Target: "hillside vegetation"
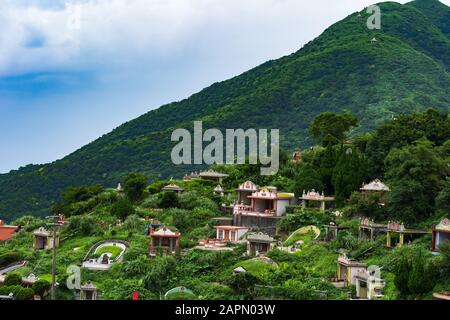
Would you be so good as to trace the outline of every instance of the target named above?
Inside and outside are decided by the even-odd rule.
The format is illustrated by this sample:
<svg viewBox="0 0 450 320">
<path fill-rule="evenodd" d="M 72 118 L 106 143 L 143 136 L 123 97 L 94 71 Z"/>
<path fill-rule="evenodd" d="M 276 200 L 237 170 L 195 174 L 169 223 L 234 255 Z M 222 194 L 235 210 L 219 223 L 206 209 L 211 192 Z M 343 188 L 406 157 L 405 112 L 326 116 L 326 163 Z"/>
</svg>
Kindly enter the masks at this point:
<svg viewBox="0 0 450 320">
<path fill-rule="evenodd" d="M 352 114 L 358 118 L 360 125 L 349 134 L 351 136 L 370 131 L 395 115 L 432 108 L 446 112 L 450 105 L 450 46 L 449 23 L 450 9 L 436 0 L 417 0 L 404 5 L 391 2 L 382 3 L 382 29 L 370 31 L 366 26 L 367 13 L 362 9 L 360 18 L 357 12 L 330 27 L 321 35 L 293 54 L 276 60 L 270 61 L 227 81 L 216 83 L 184 100 L 165 105 L 119 127 L 61 160 L 46 165 L 31 165 L 0 176 L 0 210 L 3 219 L 10 220 L 23 214 L 44 215 L 55 202 L 61 189 L 78 185 L 89 185 L 99 183 L 107 187 L 113 187 L 130 172 L 138 171 L 153 179 L 158 178 L 180 177 L 194 168 L 172 165 L 169 154 L 174 144 L 169 139 L 174 127 L 192 128 L 193 120 L 202 120 L 205 128 L 280 128 L 282 147 L 289 151 L 314 145 L 307 126 L 317 115 L 325 111 Z M 375 37 L 378 43 L 373 44 L 369 41 Z"/>
<path fill-rule="evenodd" d="M 138 291 L 140 299 L 317 299 L 345 299 L 356 296 L 354 287 L 335 288 L 330 281 L 336 276 L 336 258 L 343 252 L 353 259 L 381 267 L 381 276 L 386 282 L 382 299 L 430 299 L 433 292 L 450 290 L 450 242 L 441 246 L 439 256 L 431 253 L 431 235 L 406 236 L 404 247 L 385 248 L 386 234 L 376 235 L 373 241 L 358 240 L 358 218 L 363 215 L 381 223 L 395 221 L 404 222 L 406 227 L 429 230 L 450 213 L 450 117 L 431 108 L 425 112 L 406 114 L 385 123 L 374 131 L 348 141 L 349 123 L 356 123 L 350 116 L 325 113 L 315 118 L 309 128 L 321 146 L 302 151 L 301 161 L 295 163 L 284 153 L 280 172 L 274 176 L 260 176 L 258 165 L 221 165 L 214 168 L 230 174 L 223 183 L 228 195 L 222 196 L 212 193 L 216 183 L 204 180 L 172 181 L 185 190 L 182 194 L 161 191 L 170 181 L 156 179 L 149 181 L 141 173 L 129 173 L 122 182 L 124 190 L 105 189 L 99 185 L 73 187 L 63 191 L 52 211 L 65 214 L 66 223 L 61 230 L 62 242 L 57 255 L 57 299 L 75 299 L 78 293 L 65 287 L 70 265 L 80 266 L 91 248 L 103 240 L 114 241 L 126 240 L 128 247 L 123 260 L 114 263 L 109 271 L 91 271 L 81 268 L 81 283 L 92 281 L 100 291 L 103 299 L 131 299 L 132 292 Z M 235 187 L 249 179 L 262 186 L 275 186 L 279 190 L 300 195 L 303 190 L 324 190 L 326 194 L 336 196 L 336 209 L 326 211 L 290 206 L 277 225 L 276 248 L 263 257 L 254 257 L 247 254 L 245 243 L 228 243 L 229 251 L 206 251 L 195 247 L 200 239 L 215 238 L 215 218 L 223 216 L 222 204 L 232 204 L 236 199 Z M 28 260 L 27 266 L 7 275 L 4 286 L 0 288 L 0 294 L 14 293 L 17 299 L 30 299 L 34 292 L 47 299 L 51 265 L 51 251 L 32 249 L 32 231 L 49 221 L 26 215 L 16 221 L 22 228 L 12 240 L 0 244 L 0 268 L 16 261 Z M 158 251 L 156 257 L 149 257 L 149 224 L 156 221 L 163 223 L 168 229 L 181 231 L 180 252 L 173 256 Z M 374 175 L 384 180 L 391 190 L 386 196 L 378 193 L 363 197 L 358 188 Z M 330 242 L 324 242 L 325 226 L 331 221 L 348 228 Z M 42 281 L 31 289 L 21 287 L 20 278 L 34 272 Z M 102 253 L 118 254 L 119 249 L 108 244 L 90 256 L 97 258 Z M 193 294 L 164 294 L 170 290 L 182 286 L 188 288 Z M 321 231 L 319 236 L 296 231 L 312 225 Z M 294 253 L 283 250 L 283 246 L 294 244 L 298 250 Z M 232 271 L 240 266 L 247 272 L 236 274 Z"/>
</svg>

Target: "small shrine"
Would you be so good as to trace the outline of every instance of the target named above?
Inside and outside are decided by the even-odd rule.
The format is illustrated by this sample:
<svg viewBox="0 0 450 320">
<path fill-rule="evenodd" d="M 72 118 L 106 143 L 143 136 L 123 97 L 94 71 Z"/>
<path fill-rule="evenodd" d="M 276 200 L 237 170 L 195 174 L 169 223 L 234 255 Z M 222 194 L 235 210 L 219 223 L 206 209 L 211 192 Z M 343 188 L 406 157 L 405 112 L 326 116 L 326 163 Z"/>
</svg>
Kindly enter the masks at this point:
<svg viewBox="0 0 450 320">
<path fill-rule="evenodd" d="M 271 250 L 273 245 L 276 241 L 275 239 L 268 235 L 260 232 L 261 233 L 253 233 L 248 235 L 247 238 L 247 253 L 250 255 L 256 256 L 265 254 Z"/>
<path fill-rule="evenodd" d="M 98 300 L 98 290 L 96 286 L 90 281 L 88 281 L 88 282 L 80 286 L 80 300 Z"/>
<path fill-rule="evenodd" d="M 220 184 L 218 185 L 213 189 L 213 193 L 217 195 L 219 195 L 223 197 L 225 195 L 225 191 L 221 185 Z"/>
<path fill-rule="evenodd" d="M 39 280 L 39 276 L 38 278 L 34 273 L 30 273 L 27 277 L 22 277 L 22 285 L 26 287 L 32 287 L 32 286 L 35 282 Z"/>
<path fill-rule="evenodd" d="M 217 181 L 220 184 L 222 184 L 222 180 L 229 176 L 226 174 L 217 172 L 212 170 L 207 170 L 209 171 L 204 171 L 199 173 L 199 175 L 200 179 L 207 180 Z"/>
<path fill-rule="evenodd" d="M 251 204 L 251 199 L 247 197 L 253 195 L 251 194 L 258 191 L 258 186 L 252 182 L 251 181 L 247 181 L 241 184 L 240 184 L 238 188 L 236 189 L 238 198 L 237 200 L 238 204 L 249 205 Z"/>
<path fill-rule="evenodd" d="M 366 217 L 362 217 L 360 218 L 359 227 L 359 232 L 358 239 L 361 240 L 367 240 L 373 241 L 375 236 L 381 233 L 386 231 L 388 225 L 375 223 L 376 222 L 372 219 Z"/>
<path fill-rule="evenodd" d="M 187 182 L 193 180 L 200 179 L 199 173 L 197 172 L 191 172 L 190 174 L 186 174 L 183 178 L 183 181 Z"/>
<path fill-rule="evenodd" d="M 356 281 L 355 276 L 359 273 L 367 270 L 367 264 L 356 261 L 352 259 L 348 258 L 346 254 L 342 254 L 338 257 L 337 264 L 337 272 L 336 283 L 342 283 L 343 286 L 355 285 Z"/>
<path fill-rule="evenodd" d="M 246 269 L 240 266 L 236 268 L 233 270 L 234 275 L 235 274 L 244 273 L 246 272 Z"/>
<path fill-rule="evenodd" d="M 184 192 L 184 189 L 180 187 L 172 182 L 171 183 L 167 185 L 161 189 L 162 191 L 171 192 L 180 193 Z"/>
<path fill-rule="evenodd" d="M 34 239 L 33 240 L 33 248 L 38 249 L 52 249 L 53 247 L 53 236 L 52 232 L 47 230 L 43 227 L 40 227 L 40 228 L 34 231 L 33 234 Z M 55 242 L 56 247 L 60 246 L 59 245 L 59 235 L 57 232 Z"/>
<path fill-rule="evenodd" d="M 302 153 L 299 151 L 295 151 L 292 156 L 292 160 L 295 164 L 296 163 L 300 162 L 302 157 Z"/>
<path fill-rule="evenodd" d="M 4 221 L 2 220 L 0 220 L 0 242 L 9 240 L 10 239 L 11 239 L 20 228 L 20 226 L 16 226 L 6 225 Z"/>
<path fill-rule="evenodd" d="M 330 224 L 325 225 L 326 234 L 325 235 L 325 241 L 330 241 L 334 239 L 338 238 L 338 236 L 339 232 L 345 230 L 349 230 L 350 228 L 346 226 L 339 226 L 336 222 L 332 221 L 328 223 Z"/>
<path fill-rule="evenodd" d="M 158 249 L 162 249 L 165 253 L 172 254 L 176 254 L 179 250 L 179 242 L 181 234 L 177 231 L 173 231 L 164 226 L 157 228 L 150 226 L 150 239 L 149 254 L 152 256 L 156 256 Z"/>
<path fill-rule="evenodd" d="M 362 187 L 360 189 L 361 194 L 365 197 L 367 197 L 370 195 L 375 194 L 379 195 L 380 203 L 378 204 L 383 205 L 386 198 L 386 195 L 391 191 L 389 187 L 382 182 L 381 180 L 377 179 L 374 180 L 370 182 L 371 183 L 365 184 L 363 183 Z"/>
<path fill-rule="evenodd" d="M 432 229 L 432 249 L 433 251 L 437 251 L 439 250 L 439 246 L 444 243 L 450 241 L 450 222 L 448 218 L 445 218 L 437 225 Z"/>
<path fill-rule="evenodd" d="M 382 297 L 382 290 L 385 286 L 385 282 L 384 280 L 373 275 L 367 270 L 359 272 L 355 275 L 356 297 L 359 299 L 366 299 L 370 300 Z"/>
<path fill-rule="evenodd" d="M 397 246 L 403 246 L 405 241 L 405 235 L 410 237 L 419 236 L 425 235 L 430 233 L 430 232 L 422 230 L 412 229 L 406 229 L 403 223 L 393 222 L 389 222 L 386 229 L 387 239 L 386 246 L 389 248 L 393 247 L 394 243 L 394 236 L 397 235 L 399 236 L 399 239 L 397 243 Z"/>
<path fill-rule="evenodd" d="M 275 187 L 267 187 L 252 193 L 252 194 L 246 198 L 250 198 L 250 205 L 248 206 L 236 204 L 234 210 L 234 214 L 255 215 L 262 215 L 279 217 L 283 215 L 286 211 L 286 206 L 290 205 L 294 199 L 295 195 L 291 193 L 278 192 Z"/>
<path fill-rule="evenodd" d="M 384 184 L 381 180 L 377 179 L 376 179 L 371 182 L 367 184 L 363 184 L 360 190 L 363 193 L 381 193 L 390 192 L 390 188 Z"/>
<path fill-rule="evenodd" d="M 328 197 L 324 195 L 323 190 L 321 194 L 313 189 L 313 190 L 309 191 L 306 193 L 304 189 L 302 196 L 302 197 L 299 198 L 301 201 L 302 208 L 305 209 L 307 208 L 307 202 L 311 201 L 314 202 L 319 202 L 320 204 L 320 208 L 321 212 L 326 210 L 326 205 L 327 203 L 331 203 L 335 201 L 335 197 Z"/>
</svg>

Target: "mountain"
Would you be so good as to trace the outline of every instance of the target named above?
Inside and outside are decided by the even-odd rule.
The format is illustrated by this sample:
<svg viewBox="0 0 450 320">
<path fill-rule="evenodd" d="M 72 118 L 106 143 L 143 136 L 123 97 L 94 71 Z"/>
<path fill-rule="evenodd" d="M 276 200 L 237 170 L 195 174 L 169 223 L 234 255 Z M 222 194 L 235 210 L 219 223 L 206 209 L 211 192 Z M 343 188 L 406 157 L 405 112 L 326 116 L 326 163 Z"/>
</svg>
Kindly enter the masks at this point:
<svg viewBox="0 0 450 320">
<path fill-rule="evenodd" d="M 62 159 L 45 165 L 30 165 L 0 176 L 0 212 L 3 218 L 9 219 L 24 214 L 44 215 L 57 197 L 60 191 L 68 186 L 100 183 L 109 187 L 114 186 L 129 172 L 140 171 L 152 178 L 161 177 L 180 176 L 192 169 L 185 166 L 176 166 L 171 163 L 170 154 L 174 144 L 170 140 L 171 132 L 176 128 L 192 128 L 194 120 L 202 120 L 204 128 L 279 128 L 282 147 L 289 150 L 307 147 L 313 144 L 307 129 L 313 118 L 323 111 L 355 114 L 360 120 L 360 125 L 352 134 L 369 131 L 395 114 L 425 109 L 431 107 L 443 111 L 449 111 L 450 100 L 450 8 L 435 0 L 417 0 L 403 5 L 393 2 L 381 3 L 382 17 L 382 30 L 370 30 L 365 26 L 368 15 L 365 10 L 355 13 L 328 28 L 324 33 L 293 54 L 267 62 L 234 78 L 214 84 L 184 100 L 165 105 L 119 127 Z"/>
</svg>

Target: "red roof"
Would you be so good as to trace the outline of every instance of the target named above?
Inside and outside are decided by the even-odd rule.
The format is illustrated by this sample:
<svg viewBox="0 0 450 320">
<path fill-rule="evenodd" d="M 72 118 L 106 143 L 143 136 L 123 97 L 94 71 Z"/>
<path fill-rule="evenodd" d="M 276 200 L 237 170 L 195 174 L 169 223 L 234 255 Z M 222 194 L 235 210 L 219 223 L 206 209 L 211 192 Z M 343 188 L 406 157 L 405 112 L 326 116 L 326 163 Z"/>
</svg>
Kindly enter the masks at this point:
<svg viewBox="0 0 450 320">
<path fill-rule="evenodd" d="M 4 226 L 0 226 L 0 241 L 4 241 L 9 239 L 13 237 L 15 232 L 17 231 L 19 227 L 17 226 L 6 226 L 2 225 Z"/>
</svg>

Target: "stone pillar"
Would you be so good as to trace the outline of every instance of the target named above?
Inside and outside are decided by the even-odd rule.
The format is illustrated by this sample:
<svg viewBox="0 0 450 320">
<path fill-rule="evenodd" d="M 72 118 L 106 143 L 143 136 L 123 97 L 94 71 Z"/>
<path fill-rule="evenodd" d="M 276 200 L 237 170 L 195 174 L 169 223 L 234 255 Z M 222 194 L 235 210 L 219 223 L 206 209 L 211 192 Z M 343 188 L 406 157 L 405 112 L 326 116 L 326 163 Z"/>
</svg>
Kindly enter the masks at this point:
<svg viewBox="0 0 450 320">
<path fill-rule="evenodd" d="M 321 211 L 325 211 L 326 207 L 325 205 L 325 201 L 321 201 L 320 205 L 320 209 Z"/>
<path fill-rule="evenodd" d="M 391 247 L 391 233 L 389 230 L 387 233 L 387 247 Z"/>
<path fill-rule="evenodd" d="M 404 235 L 405 234 L 401 233 L 399 235 L 400 240 L 399 238 L 399 246 L 402 246 L 404 243 Z"/>
<path fill-rule="evenodd" d="M 337 279 L 340 280 L 341 278 L 341 274 L 340 265 L 341 264 L 337 263 Z"/>
</svg>

